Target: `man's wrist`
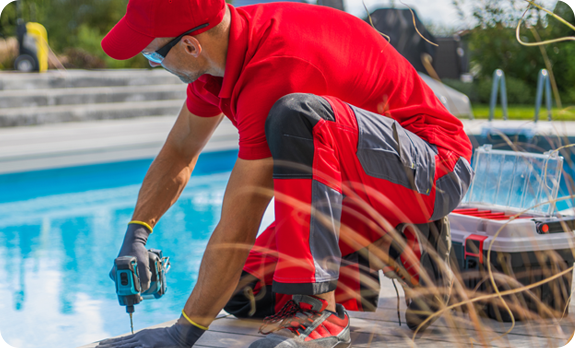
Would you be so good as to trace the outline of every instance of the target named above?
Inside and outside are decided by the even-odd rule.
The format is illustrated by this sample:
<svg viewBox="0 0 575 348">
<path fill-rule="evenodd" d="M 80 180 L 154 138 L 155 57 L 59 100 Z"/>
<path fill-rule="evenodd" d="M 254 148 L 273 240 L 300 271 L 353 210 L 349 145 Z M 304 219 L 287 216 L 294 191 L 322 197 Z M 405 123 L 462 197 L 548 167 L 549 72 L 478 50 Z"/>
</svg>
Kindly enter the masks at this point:
<svg viewBox="0 0 575 348">
<path fill-rule="evenodd" d="M 208 329 L 190 320 L 182 310 L 182 314 L 175 324 L 174 328 L 177 328 L 180 338 L 186 345 L 193 346 L 196 342 Z"/>
<path fill-rule="evenodd" d="M 195 322 L 189 318 L 189 316 L 184 312 L 186 311 L 182 310 L 182 316 L 187 322 L 187 323 L 192 325 L 196 327 L 205 331 L 206 331 L 210 328 L 205 326 L 204 326 Z"/>
<path fill-rule="evenodd" d="M 145 227 L 148 231 L 149 234 L 153 233 L 153 229 L 148 223 L 141 221 L 135 220 L 133 220 L 129 222 L 128 225 L 134 224 L 135 225 L 139 225 Z"/>
</svg>

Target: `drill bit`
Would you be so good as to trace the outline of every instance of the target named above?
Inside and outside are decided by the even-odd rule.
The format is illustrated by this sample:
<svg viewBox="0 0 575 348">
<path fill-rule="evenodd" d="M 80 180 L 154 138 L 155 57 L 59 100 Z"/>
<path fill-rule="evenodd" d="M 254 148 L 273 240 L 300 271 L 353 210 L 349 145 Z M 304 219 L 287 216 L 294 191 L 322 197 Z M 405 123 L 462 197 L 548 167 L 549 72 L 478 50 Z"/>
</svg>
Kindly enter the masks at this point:
<svg viewBox="0 0 575 348">
<path fill-rule="evenodd" d="M 133 320 L 132 313 L 129 313 L 130 319 L 131 331 L 132 335 L 134 334 L 133 325 Z"/>
</svg>

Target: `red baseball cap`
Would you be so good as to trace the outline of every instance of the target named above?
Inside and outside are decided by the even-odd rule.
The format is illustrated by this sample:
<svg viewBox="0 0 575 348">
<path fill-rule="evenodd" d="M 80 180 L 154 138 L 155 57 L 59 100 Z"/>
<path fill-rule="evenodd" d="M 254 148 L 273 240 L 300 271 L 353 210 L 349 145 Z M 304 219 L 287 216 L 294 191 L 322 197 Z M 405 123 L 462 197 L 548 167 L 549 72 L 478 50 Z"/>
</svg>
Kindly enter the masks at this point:
<svg viewBox="0 0 575 348">
<path fill-rule="evenodd" d="M 129 0 L 126 14 L 112 29 L 104 38 L 101 43 L 103 50 L 111 57 L 118 60 L 124 60 L 136 56 L 156 38 L 161 37 L 176 37 L 193 28 L 207 23 L 209 25 L 192 33 L 194 35 L 207 31 L 221 22 L 225 13 L 225 0 Z"/>
</svg>

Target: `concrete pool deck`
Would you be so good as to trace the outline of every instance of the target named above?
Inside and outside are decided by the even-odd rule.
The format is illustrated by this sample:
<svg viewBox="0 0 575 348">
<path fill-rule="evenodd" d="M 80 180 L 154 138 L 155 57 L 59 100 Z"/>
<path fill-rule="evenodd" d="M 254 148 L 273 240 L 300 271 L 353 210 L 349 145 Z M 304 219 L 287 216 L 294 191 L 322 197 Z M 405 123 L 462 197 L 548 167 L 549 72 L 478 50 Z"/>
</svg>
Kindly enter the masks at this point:
<svg viewBox="0 0 575 348">
<path fill-rule="evenodd" d="M 413 332 L 406 327 L 404 314 L 405 304 L 402 289 L 398 290 L 402 296 L 400 300 L 402 325 L 399 326 L 396 308 L 398 302 L 390 279 L 383 278 L 378 309 L 375 313 L 349 312 L 351 317 L 352 347 L 438 347 L 447 348 L 481 346 L 480 334 L 490 347 L 564 347 L 575 330 L 575 306 L 572 302 L 569 308 L 569 313 L 562 321 L 542 320 L 530 322 L 518 322 L 510 333 L 503 337 L 499 337 L 511 327 L 511 323 L 502 323 L 486 318 L 480 318 L 481 333 L 471 323 L 468 315 L 460 313 L 453 315 L 455 322 L 449 322 L 443 316 L 412 342 Z M 240 320 L 222 312 L 194 347 L 230 348 L 231 347 L 246 348 L 254 341 L 262 337 L 258 332 L 260 321 Z M 173 320 L 153 327 L 165 327 L 174 324 Z M 79 348 L 94 348 L 98 343 L 92 343 Z M 126 326 L 128 326 L 128 319 L 126 314 Z"/>
<path fill-rule="evenodd" d="M 153 158 L 158 154 L 176 118 L 172 116 L 158 116 L 127 119 L 64 123 L 12 128 L 0 128 L 0 174 L 113 162 Z M 237 148 L 238 140 L 237 132 L 230 121 L 226 119 L 220 125 L 204 150 L 205 152 L 227 150 Z"/>
</svg>

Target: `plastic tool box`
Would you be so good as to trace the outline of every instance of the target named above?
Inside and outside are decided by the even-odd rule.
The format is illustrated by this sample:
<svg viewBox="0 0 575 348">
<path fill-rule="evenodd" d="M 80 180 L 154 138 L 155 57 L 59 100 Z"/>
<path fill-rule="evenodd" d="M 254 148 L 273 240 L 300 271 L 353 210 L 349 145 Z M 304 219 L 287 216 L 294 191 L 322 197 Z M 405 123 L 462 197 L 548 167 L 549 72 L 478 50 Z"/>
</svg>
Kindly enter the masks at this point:
<svg viewBox="0 0 575 348">
<path fill-rule="evenodd" d="M 453 249 L 462 280 L 473 297 L 480 294 L 494 294 L 494 289 L 487 270 L 488 252 L 496 285 L 501 292 L 534 284 L 565 271 L 574 265 L 575 217 L 562 217 L 554 213 L 555 207 L 553 202 L 557 197 L 560 183 L 563 160 L 555 151 L 541 154 L 494 150 L 489 144 L 475 150 L 474 163 L 475 177 L 463 202 L 449 216 L 451 227 Z M 568 272 L 562 276 L 528 290 L 503 297 L 517 321 L 537 317 L 561 317 L 566 313 L 571 292 L 572 272 Z M 489 318 L 510 322 L 511 317 L 499 297 L 476 305 Z"/>
</svg>

